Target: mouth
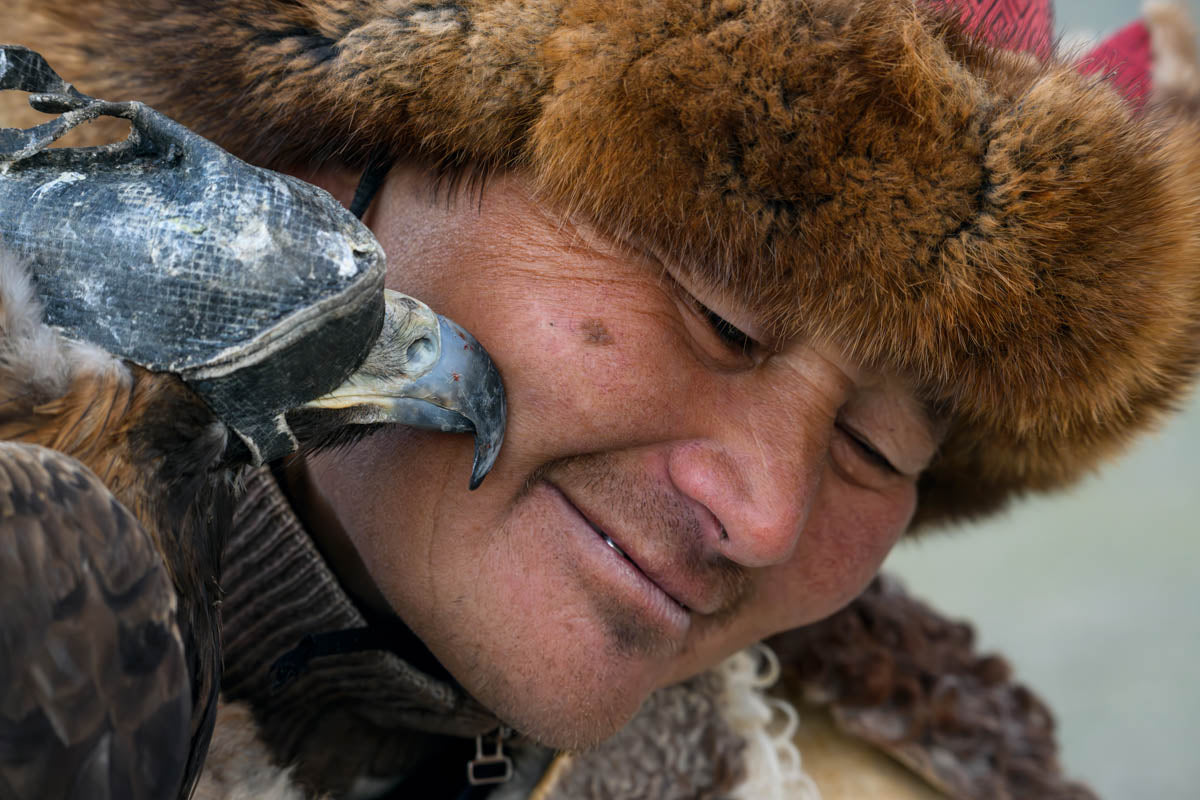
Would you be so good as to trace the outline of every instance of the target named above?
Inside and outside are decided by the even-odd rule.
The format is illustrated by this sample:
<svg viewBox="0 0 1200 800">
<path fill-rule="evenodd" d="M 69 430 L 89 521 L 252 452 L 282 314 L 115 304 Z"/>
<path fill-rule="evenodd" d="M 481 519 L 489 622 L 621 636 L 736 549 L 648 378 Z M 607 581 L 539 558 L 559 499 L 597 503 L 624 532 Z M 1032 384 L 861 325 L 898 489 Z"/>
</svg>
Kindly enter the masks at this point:
<svg viewBox="0 0 1200 800">
<path fill-rule="evenodd" d="M 652 583 L 681 609 L 686 612 L 690 613 L 692 609 L 665 589 L 648 575 L 645 570 L 625 552 L 617 542 L 587 516 L 580 511 L 580 515 L 589 526 L 605 543 L 609 548 L 626 561 L 645 578 Z"/>
<path fill-rule="evenodd" d="M 690 619 L 694 614 L 707 615 L 715 612 L 720 604 L 716 587 L 699 576 L 669 565 L 664 565 L 663 558 L 648 559 L 644 552 L 615 536 L 597 522 L 586 508 L 580 506 L 569 494 L 553 483 L 545 482 L 604 544 L 609 552 L 619 558 L 623 564 L 623 569 L 631 570 L 640 582 L 664 600 L 666 604 L 684 613 L 685 617 Z M 678 559 L 668 559 L 678 565 Z"/>
</svg>

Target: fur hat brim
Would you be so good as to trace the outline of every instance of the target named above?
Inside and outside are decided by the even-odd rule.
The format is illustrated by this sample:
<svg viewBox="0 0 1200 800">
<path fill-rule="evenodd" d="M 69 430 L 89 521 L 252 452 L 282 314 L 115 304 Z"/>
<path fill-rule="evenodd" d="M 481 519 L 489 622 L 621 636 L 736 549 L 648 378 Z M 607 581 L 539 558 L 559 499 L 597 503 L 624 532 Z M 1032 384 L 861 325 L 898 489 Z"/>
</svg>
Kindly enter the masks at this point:
<svg viewBox="0 0 1200 800">
<path fill-rule="evenodd" d="M 140 98 L 250 160 L 279 166 L 335 158 L 353 162 L 382 147 L 395 156 L 525 170 L 548 202 L 611 233 L 642 242 L 702 284 L 745 300 L 777 336 L 832 340 L 864 363 L 901 371 L 951 426 L 939 456 L 921 482 L 920 521 L 991 511 L 1014 493 L 1068 484 L 1175 405 L 1195 374 L 1200 346 L 1200 270 L 1197 217 L 1200 136 L 1192 123 L 1135 116 L 1100 76 L 1083 77 L 1070 65 L 987 47 L 968 36 L 951 17 L 906 0 L 740 0 L 635 2 L 631 0 L 369 0 L 47 0 L 28 8 L 37 46 L 65 73 L 86 62 L 84 89 L 99 96 Z"/>
</svg>

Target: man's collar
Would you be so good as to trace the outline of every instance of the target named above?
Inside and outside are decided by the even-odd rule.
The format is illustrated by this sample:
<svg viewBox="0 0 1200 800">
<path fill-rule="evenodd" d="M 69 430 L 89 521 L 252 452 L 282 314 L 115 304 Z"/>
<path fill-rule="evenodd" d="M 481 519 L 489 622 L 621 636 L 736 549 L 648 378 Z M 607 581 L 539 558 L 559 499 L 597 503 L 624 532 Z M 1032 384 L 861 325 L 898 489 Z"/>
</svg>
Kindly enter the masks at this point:
<svg viewBox="0 0 1200 800">
<path fill-rule="evenodd" d="M 423 669 L 429 653 L 399 620 L 369 620 L 345 592 L 299 521 L 269 469 L 261 469 L 248 474 L 245 494 L 239 503 L 223 562 L 222 641 L 225 668 L 221 688 L 226 700 L 248 702 L 265 737 L 279 763 L 298 763 L 300 780 L 337 792 L 362 775 L 389 776 L 407 772 L 437 745 L 438 736 L 472 737 L 496 728 L 499 722 L 439 668 Z M 343 646 L 356 636 L 338 633 L 357 630 L 361 646 Z M 290 675 L 271 670 L 278 663 L 293 668 Z M 341 646 L 327 646 L 342 636 Z"/>
</svg>

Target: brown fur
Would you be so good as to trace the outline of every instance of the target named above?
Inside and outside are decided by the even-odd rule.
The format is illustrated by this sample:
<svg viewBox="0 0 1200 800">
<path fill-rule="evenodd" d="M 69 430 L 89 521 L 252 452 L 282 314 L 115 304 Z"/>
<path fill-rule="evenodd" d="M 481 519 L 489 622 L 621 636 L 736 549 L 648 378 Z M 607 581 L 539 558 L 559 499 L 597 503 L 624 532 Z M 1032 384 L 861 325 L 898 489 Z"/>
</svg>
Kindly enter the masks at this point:
<svg viewBox="0 0 1200 800">
<path fill-rule="evenodd" d="M 908 594 L 896 580 L 884 574 L 848 607 L 820 623 L 780 634 L 769 641 L 783 665 L 783 687 L 812 705 L 827 706 L 838 728 L 887 752 L 945 793 L 946 797 L 976 799 L 1096 800 L 1092 791 L 1065 778 L 1060 768 L 1052 713 L 1032 691 L 1012 678 L 1008 663 L 994 655 L 982 655 L 975 646 L 973 629 L 965 623 L 946 619 Z"/>
<path fill-rule="evenodd" d="M 1200 268 L 1197 215 L 1200 132 L 1193 123 L 1163 115 L 1135 119 L 1114 90 L 1066 65 L 990 49 L 964 35 L 955 22 L 911 0 L 532 0 L 208 0 L 17 0 L 15 40 L 36 47 L 83 89 L 114 99 L 138 96 L 251 160 L 279 165 L 335 158 L 353 162 L 381 145 L 396 155 L 528 171 L 549 203 L 641 245 L 707 284 L 740 294 L 779 335 L 833 340 L 865 362 L 901 370 L 952 424 L 941 454 L 922 482 L 922 521 L 989 511 L 1017 492 L 1064 486 L 1175 406 L 1196 371 L 1200 338 Z"/>
</svg>

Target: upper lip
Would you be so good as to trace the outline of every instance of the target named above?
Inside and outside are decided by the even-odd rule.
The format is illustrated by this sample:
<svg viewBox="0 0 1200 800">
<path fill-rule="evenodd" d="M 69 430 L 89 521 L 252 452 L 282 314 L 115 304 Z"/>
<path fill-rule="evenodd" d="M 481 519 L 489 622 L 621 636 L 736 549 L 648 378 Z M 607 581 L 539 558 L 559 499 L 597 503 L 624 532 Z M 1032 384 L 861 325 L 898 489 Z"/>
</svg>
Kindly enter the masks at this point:
<svg viewBox="0 0 1200 800">
<path fill-rule="evenodd" d="M 625 554 L 630 561 L 654 584 L 677 603 L 689 610 L 702 614 L 712 614 L 720 608 L 720 598 L 710 582 L 677 566 L 663 564 L 646 552 L 642 543 L 623 536 L 598 522 L 594 516 L 565 491 L 555 486 L 567 501 L 595 531 L 609 537 Z"/>
</svg>

